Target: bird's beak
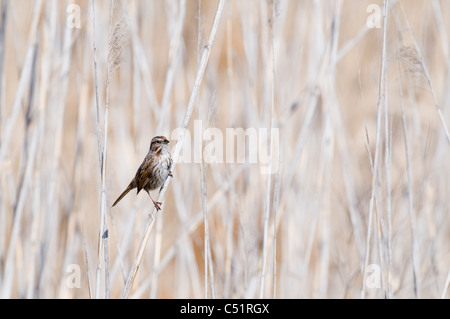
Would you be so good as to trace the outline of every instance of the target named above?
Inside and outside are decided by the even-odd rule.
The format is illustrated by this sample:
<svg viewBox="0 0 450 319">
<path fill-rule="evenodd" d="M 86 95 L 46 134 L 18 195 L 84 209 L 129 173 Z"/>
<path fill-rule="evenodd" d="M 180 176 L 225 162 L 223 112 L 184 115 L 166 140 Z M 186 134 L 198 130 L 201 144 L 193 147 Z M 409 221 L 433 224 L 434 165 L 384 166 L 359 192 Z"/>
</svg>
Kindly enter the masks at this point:
<svg viewBox="0 0 450 319">
<path fill-rule="evenodd" d="M 164 142 L 164 144 L 168 144 L 169 142 L 170 141 L 166 139 L 162 142 Z"/>
</svg>

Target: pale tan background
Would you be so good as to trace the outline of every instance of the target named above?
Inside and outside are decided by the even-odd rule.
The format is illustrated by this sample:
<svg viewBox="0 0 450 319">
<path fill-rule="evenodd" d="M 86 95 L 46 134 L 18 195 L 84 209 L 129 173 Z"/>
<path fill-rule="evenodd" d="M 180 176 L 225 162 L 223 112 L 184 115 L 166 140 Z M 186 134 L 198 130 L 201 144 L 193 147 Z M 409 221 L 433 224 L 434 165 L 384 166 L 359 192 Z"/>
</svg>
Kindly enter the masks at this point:
<svg viewBox="0 0 450 319">
<path fill-rule="evenodd" d="M 207 280 L 207 297 L 257 298 L 260 294 L 264 250 L 266 254 L 263 296 L 282 298 L 360 298 L 362 290 L 365 297 L 438 298 L 444 293 L 450 268 L 449 169 L 450 148 L 443 123 L 450 126 L 450 22 L 450 0 L 390 1 L 386 33 L 386 54 L 382 54 L 383 28 L 367 29 L 368 4 L 383 2 L 354 0 L 334 1 L 275 1 L 274 18 L 271 1 L 226 1 L 198 101 L 188 129 L 193 130 L 193 120 L 200 119 L 225 132 L 226 127 L 269 127 L 271 119 L 280 130 L 280 168 L 268 187 L 267 176 L 260 174 L 258 164 L 212 164 L 207 166 L 206 193 L 211 256 L 207 267 L 214 272 Z M 110 1 L 96 1 L 95 30 L 93 26 L 91 1 L 79 1 L 81 28 L 68 29 L 66 22 L 68 1 L 0 0 L 5 26 L 0 36 L 2 57 L 0 102 L 0 297 L 85 298 L 96 295 L 101 186 L 97 127 L 103 144 L 110 9 Z M 131 193 L 113 210 L 110 205 L 130 181 L 146 153 L 153 135 L 169 135 L 181 125 L 195 77 L 201 49 L 208 39 L 217 1 L 147 1 L 129 0 L 115 8 L 112 25 L 126 12 L 125 41 L 120 68 L 111 75 L 109 98 L 106 186 L 108 213 L 111 297 L 116 298 L 121 294 L 141 236 L 145 220 L 152 207 L 147 195 Z M 164 212 L 158 216 L 130 295 L 135 298 L 205 298 L 204 223 L 203 219 L 200 165 L 179 163 L 165 198 Z M 387 65 L 386 96 L 378 110 L 381 60 Z M 95 97 L 93 32 L 95 36 L 100 110 L 98 126 Z M 104 297 L 104 265 L 101 261 L 99 296 Z M 263 233 L 268 191 L 270 202 L 268 229 Z M 272 78 L 271 49 L 273 44 L 276 75 Z M 274 114 L 270 113 L 272 82 L 274 86 Z M 79 278 L 80 288 L 69 286 Z M 381 119 L 377 138 L 377 114 Z M 441 122 L 437 106 L 444 114 Z M 363 286 L 364 269 L 367 277 Z"/>
</svg>

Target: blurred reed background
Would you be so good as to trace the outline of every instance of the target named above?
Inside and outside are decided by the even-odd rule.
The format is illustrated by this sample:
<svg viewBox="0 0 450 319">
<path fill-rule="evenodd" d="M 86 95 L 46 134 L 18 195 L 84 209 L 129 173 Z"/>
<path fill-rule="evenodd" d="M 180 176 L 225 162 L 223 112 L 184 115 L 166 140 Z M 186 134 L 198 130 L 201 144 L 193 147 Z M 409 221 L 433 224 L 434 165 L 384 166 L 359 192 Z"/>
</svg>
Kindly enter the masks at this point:
<svg viewBox="0 0 450 319">
<path fill-rule="evenodd" d="M 129 297 L 134 298 L 273 298 L 446 298 L 450 275 L 449 160 L 450 50 L 450 2 L 445 0 L 388 1 L 388 17 L 384 21 L 382 0 L 305 0 L 245 1 L 226 0 L 215 41 L 188 128 L 194 145 L 194 120 L 201 120 L 204 127 L 220 128 L 225 138 L 226 128 L 279 128 L 279 169 L 272 175 L 259 174 L 261 163 L 178 163 L 165 197 L 163 212 L 158 213 Z M 170 136 L 172 149 L 177 141 L 172 132 L 182 124 L 204 47 L 207 43 L 218 2 L 201 0 L 108 1 L 0 0 L 0 296 L 4 298 L 120 298 L 153 204 L 145 193 L 132 192 L 112 210 L 111 204 L 131 180 L 147 152 L 151 138 L 156 135 Z M 375 11 L 366 11 L 372 3 L 381 8 L 380 28 L 368 28 L 366 22 Z M 109 233 L 106 250 L 99 249 L 103 218 Z M 78 7 L 80 25 L 74 27 Z M 106 150 L 106 165 L 101 164 Z"/>
</svg>

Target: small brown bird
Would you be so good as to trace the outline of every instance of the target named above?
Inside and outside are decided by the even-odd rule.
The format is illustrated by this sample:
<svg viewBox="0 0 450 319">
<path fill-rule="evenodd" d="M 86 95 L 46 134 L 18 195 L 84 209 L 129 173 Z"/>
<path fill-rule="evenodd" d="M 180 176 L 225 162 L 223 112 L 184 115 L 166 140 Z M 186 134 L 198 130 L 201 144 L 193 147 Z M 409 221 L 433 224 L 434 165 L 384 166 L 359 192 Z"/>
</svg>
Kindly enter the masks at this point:
<svg viewBox="0 0 450 319">
<path fill-rule="evenodd" d="M 150 191 L 162 186 L 167 178 L 169 176 L 173 177 L 171 173 L 172 160 L 168 145 L 169 141 L 163 136 L 157 136 L 152 139 L 148 153 L 137 171 L 135 176 L 123 193 L 119 197 L 112 206 L 114 207 L 128 192 L 137 187 L 137 194 L 143 189 L 146 191 L 152 200 L 157 210 L 160 210 L 161 203 L 154 201 L 150 193 Z"/>
</svg>

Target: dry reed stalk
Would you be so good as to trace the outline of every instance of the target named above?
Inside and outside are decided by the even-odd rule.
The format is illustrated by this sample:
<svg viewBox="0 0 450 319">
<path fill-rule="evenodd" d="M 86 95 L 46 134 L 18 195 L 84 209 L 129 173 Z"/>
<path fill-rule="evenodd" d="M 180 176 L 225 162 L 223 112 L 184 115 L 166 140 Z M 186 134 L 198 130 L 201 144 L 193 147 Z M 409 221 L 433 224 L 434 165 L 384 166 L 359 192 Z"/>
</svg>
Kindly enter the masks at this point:
<svg viewBox="0 0 450 319">
<path fill-rule="evenodd" d="M 232 18 L 233 2 L 228 7 L 226 29 L 226 46 L 227 68 L 227 84 L 229 117 L 228 120 L 228 127 L 234 127 L 235 115 L 235 107 L 233 91 L 234 76 L 233 53 L 232 45 L 233 41 L 233 23 Z M 225 266 L 224 285 L 224 298 L 230 298 L 231 280 L 231 263 L 233 252 L 233 239 L 234 211 L 234 204 L 229 207 L 231 207 L 226 224 L 227 229 L 226 246 Z M 231 199 L 229 202 L 232 203 Z"/>
<path fill-rule="evenodd" d="M 89 298 L 92 299 L 92 287 L 90 278 L 89 273 L 89 260 L 87 250 L 87 243 L 86 239 L 85 232 L 84 222 L 82 222 L 82 232 L 83 242 L 84 258 L 86 270 L 86 274 L 88 282 L 88 286 Z"/>
<path fill-rule="evenodd" d="M 40 13 L 42 9 L 42 0 L 38 0 L 35 4 L 35 8 L 29 35 L 29 42 L 26 56 L 15 98 L 11 113 L 8 117 L 4 131 L 2 134 L 2 143 L 0 149 L 0 165 L 1 165 L 8 150 L 13 128 L 16 123 L 22 101 L 25 94 L 26 86 L 30 79 L 34 55 L 35 55 L 37 36 L 38 31 L 37 30 L 40 17 Z"/>
<path fill-rule="evenodd" d="M 96 36 L 96 21 L 95 0 L 91 0 L 92 14 L 92 27 L 93 55 L 93 59 L 94 83 L 94 87 L 96 106 L 96 130 L 97 134 L 98 154 L 99 159 L 100 171 L 102 171 L 102 163 L 103 159 L 102 152 L 103 146 L 101 140 L 100 115 L 100 104 L 99 100 L 98 79 L 97 53 Z M 101 222 L 100 231 L 98 238 L 98 253 L 99 257 L 98 259 L 96 271 L 95 290 L 95 298 L 99 298 L 100 289 L 101 267 L 101 260 L 100 256 L 101 252 L 103 225 L 103 221 L 104 219 L 101 212 L 102 210 L 101 208 L 100 214 L 100 218 Z M 101 197 L 101 207 L 104 207 L 103 201 Z"/>
<path fill-rule="evenodd" d="M 210 255 L 210 251 L 209 249 L 210 245 L 209 226 L 207 216 L 207 194 L 206 173 L 207 165 L 202 155 L 200 166 L 200 182 L 201 200 L 203 220 L 204 237 L 203 244 L 203 248 L 204 284 L 204 290 L 203 294 L 205 299 L 209 298 L 208 297 L 208 258 Z M 201 6 L 202 2 L 199 0 L 198 3 L 198 8 L 197 41 L 197 68 L 200 61 L 202 42 L 202 27 L 201 12 L 202 8 Z M 201 121 L 200 99 L 198 95 L 196 101 L 199 119 Z M 204 154 L 205 146 L 203 140 L 200 145 L 202 154 Z M 214 293 L 215 295 L 214 289 L 211 289 L 211 295 L 215 298 Z M 210 125 L 210 121 L 208 121 L 208 128 Z M 213 285 L 213 281 L 211 281 L 211 285 Z M 211 111 L 211 104 L 210 109 Z"/>
<path fill-rule="evenodd" d="M 384 0 L 383 9 L 383 31 L 382 46 L 381 63 L 379 80 L 377 110 L 377 117 L 375 149 L 372 179 L 372 188 L 369 209 L 369 220 L 367 230 L 366 248 L 365 252 L 364 265 L 362 280 L 361 298 L 364 299 L 366 292 L 366 274 L 370 252 L 370 242 L 372 229 L 373 215 L 373 211 L 375 206 L 376 194 L 378 187 L 378 177 L 381 137 L 381 127 L 382 111 L 381 107 L 382 103 L 385 103 L 385 94 L 383 88 L 385 83 L 386 69 L 386 43 L 387 27 L 388 0 Z"/>
<path fill-rule="evenodd" d="M 204 271 L 204 298 L 208 298 L 208 288 L 210 285 L 210 294 L 212 299 L 216 298 L 214 273 L 214 269 L 212 259 L 209 224 L 207 212 L 208 211 L 207 204 L 207 168 L 208 166 L 204 156 L 202 156 L 200 166 L 200 187 L 204 234 L 203 245 L 203 255 L 204 263 L 203 261 Z M 202 37 L 201 0 L 198 0 L 198 18 L 197 31 L 198 35 L 197 40 L 197 66 L 200 62 L 201 50 L 203 43 Z M 207 129 L 211 127 L 213 119 L 213 114 L 215 114 L 215 106 L 216 93 L 213 91 L 210 104 L 209 105 L 206 123 L 207 123 Z M 202 122 L 202 113 L 200 105 L 200 97 L 198 94 L 196 101 L 199 119 Z M 205 142 L 203 141 L 199 144 L 202 154 L 205 154 Z"/>
<path fill-rule="evenodd" d="M 119 69 L 122 61 L 122 52 L 127 43 L 127 27 L 126 12 L 122 11 L 118 17 L 116 14 L 119 10 L 119 1 L 115 0 L 111 0 L 110 6 L 108 51 L 106 69 L 106 84 L 105 105 L 103 123 L 104 130 L 103 145 L 101 142 L 99 117 L 98 84 L 95 36 L 95 1 L 92 1 L 92 13 L 94 60 L 94 71 L 95 91 L 97 107 L 97 136 L 99 149 L 100 167 L 101 194 L 100 199 L 100 223 L 98 239 L 98 260 L 96 272 L 96 290 L 95 297 L 99 299 L 100 295 L 101 272 L 102 266 L 102 259 L 104 259 L 104 270 L 105 298 L 110 298 L 109 256 L 108 227 L 107 223 L 106 182 L 106 169 L 108 142 L 109 104 L 109 98 L 111 77 L 114 72 Z"/>
<path fill-rule="evenodd" d="M 405 150 L 405 156 L 407 176 L 408 192 L 408 213 L 410 226 L 411 240 L 412 278 L 413 276 L 413 292 L 416 299 L 418 295 L 418 282 L 417 278 L 418 274 L 417 253 L 416 232 L 416 221 L 414 209 L 414 193 L 412 184 L 413 182 L 411 154 L 408 138 L 408 133 L 404 100 L 404 94 L 402 86 L 402 73 L 400 65 L 401 58 L 401 54 L 400 52 L 398 34 L 395 38 L 397 47 L 397 65 L 399 77 L 399 89 L 401 105 L 402 128 Z M 393 295 L 390 296 L 392 299 Z"/>
<path fill-rule="evenodd" d="M 445 284 L 444 285 L 443 291 L 441 295 L 441 299 L 444 299 L 447 293 L 448 288 L 450 284 L 450 270 L 449 270 L 446 280 Z"/>
<path fill-rule="evenodd" d="M 418 292 L 417 288 L 417 265 L 416 256 L 417 252 L 415 235 L 416 223 L 415 215 L 414 210 L 414 195 L 412 183 L 413 183 L 412 174 L 413 171 L 411 165 L 411 156 L 410 149 L 408 141 L 407 126 L 406 120 L 405 107 L 403 97 L 402 80 L 400 66 L 400 57 L 398 57 L 399 84 L 399 88 L 401 100 L 402 127 L 403 129 L 404 140 L 406 159 L 406 163 L 408 183 L 408 208 L 410 221 L 410 225 L 412 248 L 411 254 L 413 262 L 412 261 L 413 268 L 412 266 L 414 289 L 414 294 L 416 298 Z M 392 298 L 393 294 L 389 296 Z"/>
<path fill-rule="evenodd" d="M 4 78 L 3 80 L 4 75 L 3 68 L 4 59 L 5 37 L 6 26 L 8 7 L 9 0 L 5 0 L 1 8 L 0 14 L 1 18 L 0 31 L 0 101 L 2 101 L 3 95 L 3 84 Z M 0 107 L 0 119 L 4 112 L 3 107 Z M 2 128 L 0 123 L 0 138 L 2 138 Z M 4 105 L 4 103 L 0 103 L 2 105 Z"/>
<path fill-rule="evenodd" d="M 268 75 L 270 83 L 269 117 L 268 115 L 269 123 L 269 140 L 268 142 L 270 146 L 269 157 L 269 168 L 267 178 L 267 185 L 265 206 L 264 219 L 263 238 L 262 264 L 260 277 L 259 296 L 261 300 L 264 296 L 266 268 L 266 262 L 268 251 L 268 239 L 269 217 L 271 208 L 272 184 L 274 144 L 275 142 L 272 137 L 272 130 L 275 125 L 275 72 L 276 74 L 274 40 L 275 42 L 274 27 L 276 19 L 276 3 L 272 2 L 270 4 L 272 10 L 270 10 L 271 14 L 268 25 L 270 37 L 269 53 L 270 59 Z M 272 220 L 276 221 L 276 217 Z M 275 245 L 272 249 L 276 249 Z M 273 279 L 275 281 L 275 275 Z M 273 287 L 275 287 L 274 283 Z"/>
<path fill-rule="evenodd" d="M 214 272 L 210 240 L 210 235 L 208 218 L 207 211 L 208 213 L 207 202 L 207 170 L 208 164 L 202 156 L 202 163 L 200 163 L 200 174 L 201 178 L 200 182 L 200 186 L 202 201 L 203 222 L 204 228 L 204 249 L 205 283 L 205 299 L 209 295 L 207 294 L 208 290 L 207 279 L 209 274 L 210 280 L 210 284 L 211 298 L 214 299 L 216 298 L 215 284 Z M 207 121 L 208 125 L 208 128 L 212 126 L 214 114 L 216 113 L 216 97 L 214 92 L 208 111 L 208 117 Z M 206 145 L 202 145 L 202 152 L 204 155 L 205 146 Z"/>
<path fill-rule="evenodd" d="M 158 119 L 158 124 L 156 132 L 161 132 L 166 131 L 169 123 L 171 105 L 169 102 L 172 93 L 175 76 L 178 67 L 179 61 L 182 57 L 181 53 L 183 38 L 182 33 L 185 19 L 186 7 L 186 1 L 182 0 L 176 7 L 174 3 L 169 2 L 168 4 L 172 10 L 169 14 L 169 25 L 168 29 L 172 31 L 170 35 L 169 62 L 168 68 L 166 72 L 166 77 L 161 104 L 157 113 L 155 114 Z M 162 241 L 163 219 L 161 218 L 156 221 L 156 232 L 154 248 L 155 250 L 153 262 L 153 267 L 157 269 L 160 259 Z M 153 272 L 152 279 L 152 283 L 150 297 L 153 300 L 156 296 L 158 285 L 158 277 Z"/>
<path fill-rule="evenodd" d="M 58 94 L 50 103 L 50 111 L 57 116 L 55 120 L 56 124 L 53 132 L 54 136 L 54 147 L 50 163 L 51 163 L 50 184 L 48 191 L 47 206 L 48 216 L 53 224 L 49 227 L 54 227 L 49 238 L 51 242 L 51 236 L 57 236 L 58 232 L 56 218 L 52 217 L 57 214 L 58 204 L 55 204 L 59 191 L 57 187 L 60 182 L 59 173 L 64 164 L 61 160 L 64 156 L 64 142 L 65 128 L 64 124 L 69 102 L 68 98 L 69 84 L 69 75 L 71 68 L 72 56 L 75 32 L 70 28 L 64 28 L 61 52 L 61 62 L 59 70 L 60 72 L 57 78 L 59 82 L 58 85 Z M 65 230 L 65 234 L 64 243 L 70 242 L 69 226 Z M 62 257 L 61 263 L 62 267 L 67 263 Z M 68 216 L 68 223 L 72 220 L 73 216 Z M 57 295 L 58 297 L 62 289 L 58 289 Z M 68 254 L 68 250 L 62 249 Z M 62 243 L 60 247 L 65 247 Z M 62 284 L 58 287 L 61 288 Z M 58 247 L 55 245 L 55 249 Z M 61 279 L 59 282 L 62 283 Z"/>
<path fill-rule="evenodd" d="M 387 68 L 386 66 L 383 82 L 384 80 L 383 88 L 384 86 L 383 101 L 384 123 L 384 139 L 385 143 L 384 154 L 385 176 L 386 184 L 386 211 L 387 239 L 386 250 L 385 248 L 387 259 L 387 272 L 386 276 L 387 286 L 387 298 L 392 299 L 393 297 L 391 274 L 392 270 L 392 219 L 391 196 L 392 191 L 391 186 L 391 140 L 389 130 L 389 125 L 388 90 L 388 85 Z M 384 21 L 383 19 L 384 28 L 387 28 L 387 17 L 389 4 L 385 2 Z"/>
<path fill-rule="evenodd" d="M 407 27 L 407 29 L 413 42 L 416 51 L 418 55 L 418 62 L 419 60 L 424 75 L 427 81 L 428 86 L 430 90 L 437 113 L 446 137 L 449 144 L 450 144 L 450 134 L 446 124 L 446 122 L 439 103 L 433 86 L 431 80 L 429 73 L 428 68 L 425 63 L 425 59 L 413 33 L 405 12 L 401 2 L 398 3 L 402 11 Z"/>
</svg>

